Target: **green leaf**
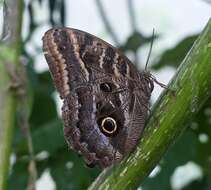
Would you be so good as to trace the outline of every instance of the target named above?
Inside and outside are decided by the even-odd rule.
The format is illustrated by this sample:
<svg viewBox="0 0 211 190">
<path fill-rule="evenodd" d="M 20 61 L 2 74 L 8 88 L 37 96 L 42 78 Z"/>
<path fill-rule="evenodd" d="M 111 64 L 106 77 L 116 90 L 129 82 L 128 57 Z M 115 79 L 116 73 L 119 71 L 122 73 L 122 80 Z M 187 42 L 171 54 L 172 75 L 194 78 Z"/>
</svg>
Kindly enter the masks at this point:
<svg viewBox="0 0 211 190">
<path fill-rule="evenodd" d="M 53 98 L 52 94 L 54 90 L 53 83 L 52 85 L 52 80 L 50 76 L 49 72 L 43 72 L 45 73 L 38 74 L 38 76 L 36 80 L 35 79 L 33 84 L 34 92 L 34 100 L 32 112 L 30 120 L 30 125 L 31 123 L 32 127 L 37 127 L 46 123 L 58 117 L 57 114 L 56 106 L 55 101 Z"/>
<path fill-rule="evenodd" d="M 197 180 L 195 180 L 180 190 L 207 190 L 211 189 L 211 187 L 209 183 L 206 182 L 208 182 L 206 178 L 204 176 L 204 178 Z"/>
<path fill-rule="evenodd" d="M 67 147 L 67 146 L 64 139 L 63 132 L 63 125 L 61 121 L 59 120 L 54 120 L 50 122 L 42 126 L 41 126 L 37 129 L 32 131 L 32 141 L 34 146 L 34 150 L 35 154 L 36 154 L 42 151 L 46 151 L 48 152 L 50 156 L 56 152 L 62 147 L 64 148 Z M 26 139 L 24 138 L 19 138 L 19 142 L 16 142 L 16 154 L 20 156 L 22 155 L 26 155 L 28 153 L 28 149 Z"/>
<path fill-rule="evenodd" d="M 21 190 L 26 189 L 27 184 L 28 180 L 28 161 L 26 160 L 18 160 L 14 165 L 12 169 L 11 173 L 9 177 L 8 184 L 9 184 L 9 188 L 7 189 L 12 190 Z"/>
<path fill-rule="evenodd" d="M 129 37 L 124 45 L 121 47 L 119 48 L 122 49 L 124 51 L 133 50 L 131 51 L 136 52 L 139 48 L 147 43 L 151 42 L 152 40 L 152 38 L 153 36 L 147 37 L 143 36 L 141 33 L 136 31 L 137 32 L 135 32 L 130 36 Z M 159 36 L 154 36 L 154 37 L 155 39 Z"/>
<path fill-rule="evenodd" d="M 205 138 L 203 143 L 203 138 L 201 143 L 200 140 L 196 148 L 197 154 L 196 158 L 195 159 L 198 164 L 200 164 L 204 171 L 204 174 L 209 176 L 210 180 L 211 178 L 211 172 L 209 168 L 211 168 L 211 159 L 210 161 L 211 155 L 211 148 L 210 150 L 211 144 L 211 119 L 210 121 L 211 115 L 211 97 L 201 109 L 199 113 L 200 114 L 197 114 L 193 121 L 192 128 L 193 132 L 195 133 L 198 138 L 203 137 Z"/>
<path fill-rule="evenodd" d="M 165 66 L 167 66 L 178 67 L 181 62 L 184 58 L 188 51 L 191 47 L 198 36 L 199 35 L 192 35 L 194 36 L 190 36 L 184 39 L 175 46 L 175 47 L 164 52 L 159 61 L 152 66 L 152 68 L 156 70 L 160 69 Z"/>
</svg>

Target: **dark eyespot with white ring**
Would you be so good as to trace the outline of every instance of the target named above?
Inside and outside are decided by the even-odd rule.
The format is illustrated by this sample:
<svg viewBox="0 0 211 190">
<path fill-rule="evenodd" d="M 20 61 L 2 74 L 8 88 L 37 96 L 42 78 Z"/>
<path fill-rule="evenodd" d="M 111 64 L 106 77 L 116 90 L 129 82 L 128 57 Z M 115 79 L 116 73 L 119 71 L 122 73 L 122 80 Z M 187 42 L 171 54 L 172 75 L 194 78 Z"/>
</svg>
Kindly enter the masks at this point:
<svg viewBox="0 0 211 190">
<path fill-rule="evenodd" d="M 104 92 L 112 92 L 112 84 L 110 83 L 101 83 L 100 85 L 100 89 Z"/>
<path fill-rule="evenodd" d="M 111 117 L 107 117 L 105 118 L 101 121 L 100 128 L 103 134 L 107 136 L 111 136 L 115 134 L 117 131 L 117 124 L 115 119 Z"/>
</svg>

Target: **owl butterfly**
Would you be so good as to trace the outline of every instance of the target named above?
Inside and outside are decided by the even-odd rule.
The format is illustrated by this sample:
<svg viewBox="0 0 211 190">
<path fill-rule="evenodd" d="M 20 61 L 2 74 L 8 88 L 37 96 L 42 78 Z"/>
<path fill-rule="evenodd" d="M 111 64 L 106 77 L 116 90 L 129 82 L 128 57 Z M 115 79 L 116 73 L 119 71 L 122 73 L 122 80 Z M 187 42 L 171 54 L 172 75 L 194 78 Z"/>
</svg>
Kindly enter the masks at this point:
<svg viewBox="0 0 211 190">
<path fill-rule="evenodd" d="M 127 154 L 134 150 L 142 134 L 144 128 L 148 113 L 149 100 L 154 86 L 150 73 L 144 71 L 140 73 L 130 61 L 119 50 L 102 40 L 88 33 L 74 29 L 61 27 L 63 28 L 53 28 L 46 32 L 43 38 L 43 50 L 56 88 L 63 100 L 62 115 L 64 126 L 64 135 L 66 140 L 70 147 L 84 157 L 86 163 L 90 166 L 99 165 L 102 169 L 122 160 Z"/>
</svg>

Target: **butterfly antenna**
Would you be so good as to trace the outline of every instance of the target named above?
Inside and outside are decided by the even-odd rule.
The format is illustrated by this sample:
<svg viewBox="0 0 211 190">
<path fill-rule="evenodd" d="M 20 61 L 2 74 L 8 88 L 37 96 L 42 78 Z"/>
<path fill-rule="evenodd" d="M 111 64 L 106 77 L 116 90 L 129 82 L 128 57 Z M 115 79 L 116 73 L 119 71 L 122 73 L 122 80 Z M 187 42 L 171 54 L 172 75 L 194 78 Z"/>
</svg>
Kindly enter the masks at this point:
<svg viewBox="0 0 211 190">
<path fill-rule="evenodd" d="M 154 40 L 155 36 L 155 30 L 153 27 L 152 37 L 151 44 L 150 42 L 150 47 L 147 59 L 145 66 L 145 72 L 147 69 L 148 65 L 151 54 Z"/>
</svg>

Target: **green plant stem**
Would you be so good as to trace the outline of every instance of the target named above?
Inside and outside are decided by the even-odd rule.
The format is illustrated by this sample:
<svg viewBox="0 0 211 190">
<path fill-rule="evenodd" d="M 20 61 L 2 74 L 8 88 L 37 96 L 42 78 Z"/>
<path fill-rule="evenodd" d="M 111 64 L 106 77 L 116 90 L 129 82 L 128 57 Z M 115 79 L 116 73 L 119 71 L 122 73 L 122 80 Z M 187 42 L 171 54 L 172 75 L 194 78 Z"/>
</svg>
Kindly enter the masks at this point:
<svg viewBox="0 0 211 190">
<path fill-rule="evenodd" d="M 15 121 L 16 109 L 16 104 L 17 100 L 12 89 L 17 85 L 13 75 L 10 71 L 15 71 L 19 64 L 20 46 L 21 37 L 20 35 L 22 20 L 22 12 L 23 0 L 12 1 L 14 0 L 7 0 L 7 6 L 9 9 L 9 14 L 4 18 L 10 28 L 10 35 L 4 43 L 0 41 L 0 189 L 7 189 L 8 174 L 12 140 L 13 138 L 13 130 Z"/>
<path fill-rule="evenodd" d="M 110 189 L 116 190 L 123 189 L 136 189 L 143 181 L 157 164 L 168 149 L 177 139 L 188 125 L 191 119 L 206 102 L 211 95 L 211 19 L 185 58 L 169 85 L 169 90 L 164 91 L 155 105 L 153 109 L 152 116 L 150 117 L 141 140 L 135 152 L 134 152 L 120 164 L 111 169 L 104 170 L 94 183 L 90 186 L 89 190 L 101 189 L 105 190 Z"/>
</svg>

